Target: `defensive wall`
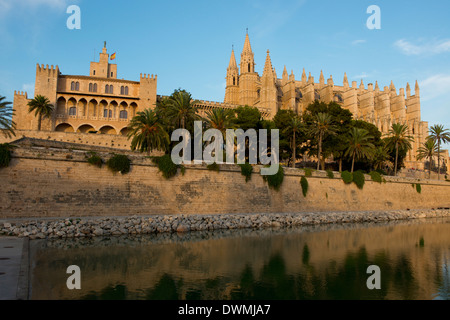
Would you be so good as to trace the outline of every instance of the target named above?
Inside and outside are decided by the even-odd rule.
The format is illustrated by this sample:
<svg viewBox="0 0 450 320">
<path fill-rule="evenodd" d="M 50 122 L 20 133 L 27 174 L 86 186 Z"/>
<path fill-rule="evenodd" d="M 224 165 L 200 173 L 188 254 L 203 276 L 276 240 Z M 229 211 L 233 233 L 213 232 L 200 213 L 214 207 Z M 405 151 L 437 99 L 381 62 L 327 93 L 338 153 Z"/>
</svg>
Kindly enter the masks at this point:
<svg viewBox="0 0 450 320">
<path fill-rule="evenodd" d="M 131 171 L 127 174 L 113 173 L 104 165 L 101 169 L 87 163 L 87 150 L 64 149 L 47 146 L 41 147 L 20 146 L 13 151 L 13 157 L 9 167 L 0 169 L 0 180 L 2 184 L 2 191 L 0 195 L 0 218 L 40 217 L 122 216 L 168 214 L 213 214 L 236 213 L 283 213 L 337 211 L 357 211 L 415 209 L 427 209 L 443 207 L 450 207 L 450 182 L 401 178 L 386 177 L 386 183 L 373 182 L 366 174 L 366 182 L 362 190 L 358 189 L 355 184 L 345 185 L 337 172 L 334 179 L 328 178 L 325 172 L 313 172 L 313 177 L 308 177 L 309 189 L 306 197 L 303 196 L 300 180 L 304 170 L 285 168 L 284 182 L 278 192 L 270 188 L 259 173 L 259 168 L 255 167 L 250 181 L 246 182 L 237 165 L 221 165 L 220 172 L 208 170 L 205 166 L 187 166 L 184 175 L 180 172 L 173 178 L 166 180 L 149 158 L 139 154 L 127 153 L 132 162 Z M 97 152 L 106 160 L 111 156 L 112 152 L 105 150 Z M 421 184 L 421 194 L 416 190 L 415 184 Z"/>
</svg>

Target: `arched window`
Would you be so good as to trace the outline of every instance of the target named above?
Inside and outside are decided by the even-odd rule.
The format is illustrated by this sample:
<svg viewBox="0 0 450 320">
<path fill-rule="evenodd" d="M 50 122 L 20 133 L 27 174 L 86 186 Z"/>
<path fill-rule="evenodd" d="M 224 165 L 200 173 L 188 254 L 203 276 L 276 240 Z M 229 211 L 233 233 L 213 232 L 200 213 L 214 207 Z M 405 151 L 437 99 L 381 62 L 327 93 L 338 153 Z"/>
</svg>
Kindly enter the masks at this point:
<svg viewBox="0 0 450 320">
<path fill-rule="evenodd" d="M 120 93 L 122 95 L 124 95 L 124 90 L 125 92 L 124 87 L 125 86 L 121 86 Z"/>
<path fill-rule="evenodd" d="M 97 84 L 94 84 L 93 87 L 93 92 L 97 92 Z"/>
<path fill-rule="evenodd" d="M 91 83 L 89 83 L 89 92 L 93 92 L 93 84 Z"/>
<path fill-rule="evenodd" d="M 70 107 L 69 110 L 69 116 L 76 116 L 76 107 Z"/>
<path fill-rule="evenodd" d="M 93 75 L 97 74 L 96 73 L 95 69 L 94 71 L 93 69 Z"/>
<path fill-rule="evenodd" d="M 251 72 L 250 62 L 248 65 L 248 72 Z"/>
<path fill-rule="evenodd" d="M 75 91 L 76 89 L 75 81 L 74 83 L 72 80 L 71 85 L 71 91 Z"/>
<path fill-rule="evenodd" d="M 104 118 L 112 118 L 112 110 L 104 109 Z"/>
<path fill-rule="evenodd" d="M 105 88 L 105 93 L 109 93 L 109 85 L 106 85 Z"/>
<path fill-rule="evenodd" d="M 80 90 L 80 86 L 79 82 L 76 82 L 76 86 L 75 90 L 78 91 Z"/>
<path fill-rule="evenodd" d="M 121 112 L 120 110 L 119 117 L 121 119 L 126 119 L 128 118 L 128 114 L 126 110 L 122 110 Z"/>
<path fill-rule="evenodd" d="M 236 85 L 236 82 L 235 84 L 236 80 L 234 76 L 233 79 L 233 85 Z"/>
<path fill-rule="evenodd" d="M 129 93 L 128 86 L 126 86 L 125 89 L 125 95 L 128 95 Z"/>
<path fill-rule="evenodd" d="M 113 85 L 110 85 L 109 92 L 111 94 L 113 94 Z"/>
</svg>

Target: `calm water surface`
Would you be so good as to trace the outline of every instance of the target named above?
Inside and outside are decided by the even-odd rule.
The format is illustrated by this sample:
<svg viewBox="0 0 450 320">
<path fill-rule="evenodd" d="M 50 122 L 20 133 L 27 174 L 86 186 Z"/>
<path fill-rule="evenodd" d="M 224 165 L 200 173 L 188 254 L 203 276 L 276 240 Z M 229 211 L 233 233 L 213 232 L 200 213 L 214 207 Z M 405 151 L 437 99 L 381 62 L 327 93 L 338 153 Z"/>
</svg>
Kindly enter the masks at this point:
<svg viewBox="0 0 450 320">
<path fill-rule="evenodd" d="M 205 232 L 198 232 L 182 235 L 163 235 L 66 240 L 34 240 L 30 242 L 32 299 L 261 299 L 450 299 L 450 218 L 379 224 L 355 224 L 252 231 L 245 230 Z M 81 270 L 81 290 L 68 290 L 66 286 L 67 277 L 66 270 L 69 265 L 78 265 Z M 381 290 L 369 290 L 366 285 L 369 276 L 366 272 L 369 265 L 378 265 L 381 270 Z"/>
</svg>

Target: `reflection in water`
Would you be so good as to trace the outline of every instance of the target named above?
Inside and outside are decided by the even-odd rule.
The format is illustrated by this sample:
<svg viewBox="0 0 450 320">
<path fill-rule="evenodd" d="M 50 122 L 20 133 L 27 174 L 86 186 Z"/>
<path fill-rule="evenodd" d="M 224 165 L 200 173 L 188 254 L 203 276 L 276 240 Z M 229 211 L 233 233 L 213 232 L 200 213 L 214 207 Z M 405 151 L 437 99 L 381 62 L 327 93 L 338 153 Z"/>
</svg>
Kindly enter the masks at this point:
<svg viewBox="0 0 450 320">
<path fill-rule="evenodd" d="M 194 233 L 185 236 L 171 235 L 123 238 L 45 241 L 33 241 L 31 246 L 33 266 L 32 283 L 32 299 L 98 299 L 102 300 L 143 299 L 155 300 L 254 299 L 260 300 L 275 299 L 290 300 L 309 299 L 450 299 L 450 275 L 448 266 L 450 250 L 449 218 L 391 224 L 330 226 L 330 230 L 309 228 L 279 230 Z M 71 263 L 80 266 L 82 273 L 82 290 L 69 291 L 65 286 L 66 277 L 65 270 Z M 369 290 L 365 284 L 369 276 L 367 269 L 372 264 L 381 268 L 381 290 Z"/>
</svg>

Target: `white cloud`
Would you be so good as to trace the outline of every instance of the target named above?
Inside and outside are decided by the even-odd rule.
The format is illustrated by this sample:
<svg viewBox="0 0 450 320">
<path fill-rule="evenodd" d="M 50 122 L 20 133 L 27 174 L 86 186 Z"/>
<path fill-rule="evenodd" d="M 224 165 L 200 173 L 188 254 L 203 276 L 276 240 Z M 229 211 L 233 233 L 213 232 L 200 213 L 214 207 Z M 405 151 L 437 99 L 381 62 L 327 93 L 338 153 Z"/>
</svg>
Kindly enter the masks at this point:
<svg viewBox="0 0 450 320">
<path fill-rule="evenodd" d="M 425 54 L 428 55 L 432 55 L 450 52 L 450 39 L 440 40 L 439 41 L 435 40 L 426 42 L 420 40 L 418 44 L 414 44 L 404 39 L 400 39 L 395 42 L 394 46 L 398 49 L 404 54 L 409 55 L 421 55 Z"/>
<path fill-rule="evenodd" d="M 367 42 L 367 41 L 363 39 L 358 39 L 360 40 L 356 40 L 352 41 L 352 43 L 350 44 L 355 45 L 362 44 Z"/>
<path fill-rule="evenodd" d="M 362 74 L 353 76 L 352 78 L 354 79 L 358 79 L 358 80 L 366 78 L 370 77 L 369 76 L 367 73 L 363 72 Z"/>
<path fill-rule="evenodd" d="M 421 94 L 422 101 L 428 101 L 432 99 L 439 98 L 437 97 L 448 95 L 450 100 L 450 94 L 449 90 L 450 86 L 450 75 L 442 74 L 438 74 L 429 77 L 419 83 Z"/>
</svg>

